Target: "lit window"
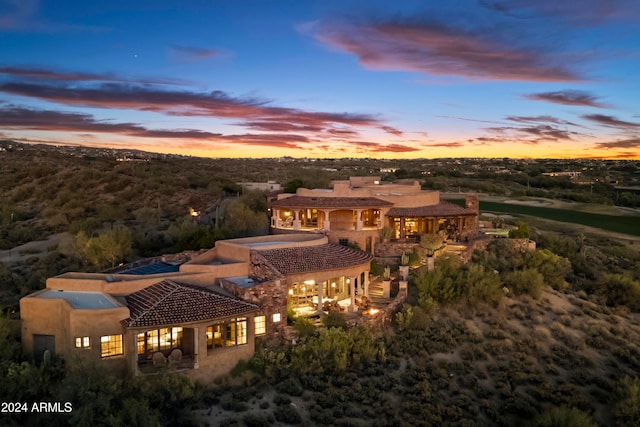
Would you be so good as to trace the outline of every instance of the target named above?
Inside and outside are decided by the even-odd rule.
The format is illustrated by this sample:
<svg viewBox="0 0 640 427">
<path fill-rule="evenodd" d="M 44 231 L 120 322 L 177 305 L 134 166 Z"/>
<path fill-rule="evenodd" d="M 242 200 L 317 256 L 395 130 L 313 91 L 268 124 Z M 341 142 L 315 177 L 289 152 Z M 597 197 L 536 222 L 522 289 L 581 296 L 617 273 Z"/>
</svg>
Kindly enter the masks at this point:
<svg viewBox="0 0 640 427">
<path fill-rule="evenodd" d="M 90 337 L 86 336 L 84 337 L 76 337 L 75 340 L 75 347 L 78 348 L 89 349 L 91 348 L 90 343 Z"/>
<path fill-rule="evenodd" d="M 266 333 L 266 316 L 262 315 L 261 316 L 257 316 L 254 318 L 255 330 L 255 335 L 261 335 Z"/>
<path fill-rule="evenodd" d="M 137 334 L 137 351 L 139 355 L 149 355 L 157 351 L 164 350 L 170 350 L 176 348 L 180 348 L 182 344 L 183 329 L 180 327 L 175 327 L 171 328 L 164 328 L 151 330 Z"/>
<path fill-rule="evenodd" d="M 105 358 L 113 356 L 122 355 L 123 353 L 123 341 L 122 336 L 120 333 L 119 335 L 101 336 L 101 357 Z"/>
<path fill-rule="evenodd" d="M 279 313 L 274 313 L 272 317 L 273 322 L 277 322 L 276 323 L 281 321 L 281 314 Z"/>
<path fill-rule="evenodd" d="M 247 318 L 234 318 L 225 322 L 217 323 L 208 327 L 206 332 L 207 338 L 207 348 L 210 349 L 222 347 L 228 347 L 240 345 L 247 343 Z"/>
</svg>

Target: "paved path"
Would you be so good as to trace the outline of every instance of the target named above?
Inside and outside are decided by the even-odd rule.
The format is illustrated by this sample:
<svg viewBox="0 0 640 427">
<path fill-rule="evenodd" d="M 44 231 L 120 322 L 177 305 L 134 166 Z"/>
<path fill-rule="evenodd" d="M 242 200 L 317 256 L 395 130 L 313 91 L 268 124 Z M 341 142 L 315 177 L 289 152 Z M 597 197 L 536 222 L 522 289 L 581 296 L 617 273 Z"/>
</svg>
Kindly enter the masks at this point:
<svg viewBox="0 0 640 427">
<path fill-rule="evenodd" d="M 46 253 L 48 249 L 57 246 L 67 236 L 71 236 L 70 233 L 64 232 L 63 233 L 59 233 L 49 236 L 46 240 L 34 241 L 12 248 L 12 249 L 0 251 L 0 262 L 10 263 L 22 261 L 30 257 L 36 256 L 40 256 L 44 253 Z"/>
</svg>

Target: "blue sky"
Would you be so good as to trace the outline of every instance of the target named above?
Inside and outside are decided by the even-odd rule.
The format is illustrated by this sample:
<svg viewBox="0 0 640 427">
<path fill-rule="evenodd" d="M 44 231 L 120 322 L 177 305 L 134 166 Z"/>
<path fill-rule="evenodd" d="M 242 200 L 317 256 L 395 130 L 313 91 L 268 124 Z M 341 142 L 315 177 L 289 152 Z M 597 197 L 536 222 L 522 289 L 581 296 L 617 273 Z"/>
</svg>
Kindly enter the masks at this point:
<svg viewBox="0 0 640 427">
<path fill-rule="evenodd" d="M 0 0 L 0 137 L 23 141 L 125 148 L 215 157 L 527 157 L 640 159 L 640 3 L 636 0 L 550 0 L 368 1 L 70 1 Z"/>
</svg>

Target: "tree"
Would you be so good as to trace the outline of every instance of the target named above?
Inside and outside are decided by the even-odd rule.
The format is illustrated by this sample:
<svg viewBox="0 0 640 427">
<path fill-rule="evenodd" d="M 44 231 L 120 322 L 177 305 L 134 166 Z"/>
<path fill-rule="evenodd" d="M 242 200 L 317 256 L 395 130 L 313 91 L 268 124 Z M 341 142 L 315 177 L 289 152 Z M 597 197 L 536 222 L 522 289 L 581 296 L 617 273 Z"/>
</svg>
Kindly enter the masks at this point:
<svg viewBox="0 0 640 427">
<path fill-rule="evenodd" d="M 226 208 L 224 223 L 225 227 L 230 228 L 237 236 L 244 236 L 265 234 L 268 228 L 269 220 L 265 212 L 255 212 L 240 199 L 235 199 Z"/>
<path fill-rule="evenodd" d="M 426 234 L 422 234 L 420 237 L 420 248 L 426 252 L 426 255 L 430 257 L 434 255 L 435 251 L 443 247 L 444 237 L 439 233 L 430 233 Z"/>
<path fill-rule="evenodd" d="M 296 189 L 303 187 L 304 183 L 301 179 L 294 179 L 289 181 L 284 184 L 283 189 L 285 193 L 296 193 Z"/>
<path fill-rule="evenodd" d="M 113 267 L 119 262 L 123 261 L 126 257 L 130 255 L 133 242 L 132 234 L 130 230 L 124 227 L 117 227 L 96 237 L 88 238 L 81 232 L 77 237 L 77 246 L 81 251 L 83 258 L 98 268 L 103 268 L 109 265 Z"/>
<path fill-rule="evenodd" d="M 525 252 L 524 265 L 528 268 L 532 268 L 539 272 L 544 278 L 544 282 L 557 290 L 563 290 L 566 286 L 566 278 L 572 270 L 570 260 L 559 256 L 546 249 Z"/>
<path fill-rule="evenodd" d="M 517 229 L 510 230 L 509 233 L 509 238 L 526 238 L 526 239 L 530 238 L 531 234 L 531 229 L 528 223 L 527 223 L 523 221 L 518 221 L 516 225 L 517 225 Z"/>
</svg>

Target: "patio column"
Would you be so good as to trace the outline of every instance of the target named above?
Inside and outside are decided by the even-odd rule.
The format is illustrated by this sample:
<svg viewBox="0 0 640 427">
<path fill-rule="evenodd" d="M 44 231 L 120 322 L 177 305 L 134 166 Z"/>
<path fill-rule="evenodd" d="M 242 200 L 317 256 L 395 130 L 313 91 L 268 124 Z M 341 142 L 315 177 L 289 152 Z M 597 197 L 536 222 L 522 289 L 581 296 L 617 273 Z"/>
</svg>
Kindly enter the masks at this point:
<svg viewBox="0 0 640 427">
<path fill-rule="evenodd" d="M 323 288 L 324 282 L 318 282 L 317 285 L 318 297 L 317 310 L 319 314 L 322 314 L 323 310 Z"/>
<path fill-rule="evenodd" d="M 358 309 L 355 302 L 356 300 L 355 296 L 357 287 L 356 286 L 356 277 L 351 277 L 350 280 L 350 298 L 351 296 L 349 312 L 356 312 L 359 310 Z"/>
<path fill-rule="evenodd" d="M 405 219 L 406 218 L 402 217 L 400 219 L 400 239 L 404 239 L 406 238 L 405 225 Z"/>
<path fill-rule="evenodd" d="M 271 225 L 272 227 L 276 227 L 277 228 L 281 226 L 279 218 L 279 209 L 275 208 L 272 210 Z"/>
<path fill-rule="evenodd" d="M 363 229 L 363 224 L 361 215 L 362 213 L 362 209 L 357 209 L 356 212 L 356 231 L 359 231 Z"/>
<path fill-rule="evenodd" d="M 128 357 L 129 371 L 135 375 L 139 373 L 138 366 L 137 343 L 137 332 L 131 332 L 125 331 L 124 335 L 125 339 L 125 354 L 133 354 L 135 357 Z"/>
<path fill-rule="evenodd" d="M 194 338 L 193 349 L 193 353 L 194 351 L 193 358 L 193 369 L 195 369 L 199 368 L 199 361 L 198 357 L 199 351 L 199 328 L 195 327 L 193 333 Z"/>
<path fill-rule="evenodd" d="M 293 229 L 295 230 L 299 230 L 300 228 L 301 222 L 299 218 L 299 210 L 294 210 L 294 214 Z"/>
<path fill-rule="evenodd" d="M 369 276 L 370 272 L 371 271 L 367 270 L 364 273 L 364 295 L 368 297 L 369 297 Z"/>
<path fill-rule="evenodd" d="M 323 210 L 324 216 L 323 230 L 328 231 L 330 230 L 330 224 L 329 215 L 330 211 L 329 210 L 325 210 L 324 212 Z"/>
</svg>

